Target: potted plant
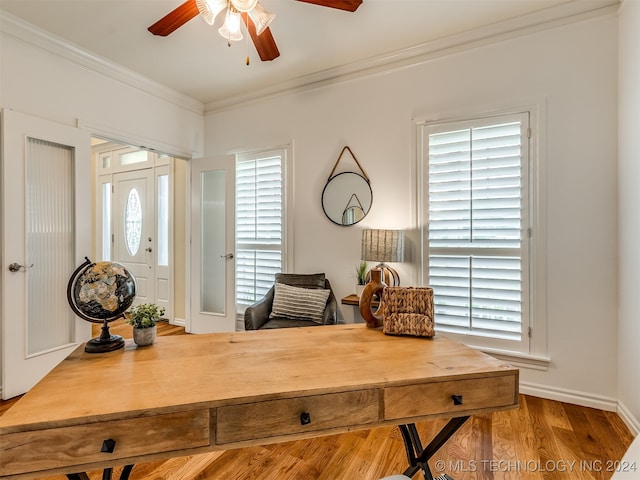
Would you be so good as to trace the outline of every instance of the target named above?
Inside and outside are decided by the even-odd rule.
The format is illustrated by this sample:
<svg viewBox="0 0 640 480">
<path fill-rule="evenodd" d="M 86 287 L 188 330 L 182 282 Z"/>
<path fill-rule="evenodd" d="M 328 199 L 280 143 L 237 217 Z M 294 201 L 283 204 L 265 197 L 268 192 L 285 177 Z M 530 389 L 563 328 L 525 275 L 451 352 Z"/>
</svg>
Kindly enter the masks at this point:
<svg viewBox="0 0 640 480">
<path fill-rule="evenodd" d="M 165 309 L 154 304 L 141 304 L 131 308 L 128 313 L 127 322 L 133 326 L 133 338 L 135 343 L 140 346 L 146 346 L 154 343 L 156 335 L 156 325 L 161 316 L 165 313 Z"/>
<path fill-rule="evenodd" d="M 356 277 L 357 281 L 356 288 L 356 294 L 359 298 L 366 283 L 367 264 L 366 261 L 361 261 L 356 267 Z"/>
</svg>

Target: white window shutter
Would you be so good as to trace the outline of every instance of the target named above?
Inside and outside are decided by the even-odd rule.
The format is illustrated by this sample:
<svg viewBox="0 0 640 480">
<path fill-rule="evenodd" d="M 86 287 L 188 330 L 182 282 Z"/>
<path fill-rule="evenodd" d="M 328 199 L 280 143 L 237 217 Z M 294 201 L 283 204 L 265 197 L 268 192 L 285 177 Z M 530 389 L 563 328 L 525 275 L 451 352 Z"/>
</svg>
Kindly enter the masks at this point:
<svg viewBox="0 0 640 480">
<path fill-rule="evenodd" d="M 242 156 L 237 160 L 236 181 L 236 301 L 238 310 L 242 311 L 248 306 L 262 298 L 273 284 L 275 273 L 282 271 L 283 242 L 283 153 L 279 151 L 270 151 L 258 155 Z"/>
<path fill-rule="evenodd" d="M 428 224 L 426 231 L 428 242 L 428 272 L 429 284 L 434 290 L 436 327 L 441 330 L 457 334 L 496 339 L 519 343 L 523 339 L 523 294 L 526 290 L 527 266 L 523 264 L 524 211 L 526 207 L 526 136 L 522 133 L 528 128 L 526 115 L 513 115 L 473 121 L 423 127 L 428 188 Z"/>
</svg>

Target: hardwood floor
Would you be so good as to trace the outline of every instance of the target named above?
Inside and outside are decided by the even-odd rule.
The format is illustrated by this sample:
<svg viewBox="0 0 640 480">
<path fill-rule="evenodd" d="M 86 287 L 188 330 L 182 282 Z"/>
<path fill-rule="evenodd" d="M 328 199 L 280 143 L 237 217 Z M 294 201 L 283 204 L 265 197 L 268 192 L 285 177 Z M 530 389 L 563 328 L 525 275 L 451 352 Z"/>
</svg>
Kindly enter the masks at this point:
<svg viewBox="0 0 640 480">
<path fill-rule="evenodd" d="M 586 480 L 609 480 L 633 437 L 618 415 L 614 413 L 520 395 L 520 409 L 472 417 L 447 443 L 430 462 L 434 475 L 446 472 L 456 480 L 553 480 L 557 479 Z M 198 455 L 136 465 L 131 475 L 132 480 L 352 480 L 373 480 L 401 472 L 407 467 L 402 438 L 396 426 L 328 436 L 315 439 Z M 441 420 L 417 424 L 424 443 L 428 442 L 445 422 Z M 184 329 L 161 322 L 158 326 L 158 335 L 184 334 Z M 110 331 L 128 339 L 131 335 L 131 326 L 114 321 Z M 14 403 L 13 399 L 0 403 L 0 414 Z M 102 472 L 88 472 L 91 480 L 102 479 Z M 54 476 L 46 480 L 65 480 L 66 476 Z M 118 478 L 120 468 L 115 468 L 113 478 Z M 413 478 L 422 478 L 420 473 Z"/>
</svg>

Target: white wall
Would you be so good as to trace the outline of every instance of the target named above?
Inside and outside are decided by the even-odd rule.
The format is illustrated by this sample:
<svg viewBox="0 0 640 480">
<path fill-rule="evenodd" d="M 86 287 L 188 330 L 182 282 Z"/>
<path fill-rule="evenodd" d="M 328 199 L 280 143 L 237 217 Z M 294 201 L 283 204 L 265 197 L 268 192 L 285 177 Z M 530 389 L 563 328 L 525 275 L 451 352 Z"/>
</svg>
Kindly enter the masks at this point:
<svg viewBox="0 0 640 480">
<path fill-rule="evenodd" d="M 613 14 L 454 54 L 395 71 L 292 93 L 205 115 L 205 154 L 210 155 L 293 142 L 295 168 L 293 221 L 295 256 L 294 270 L 298 272 L 326 271 L 339 298 L 354 292 L 354 267 L 359 260 L 362 228 L 409 228 L 414 225 L 416 202 L 413 173 L 415 166 L 413 117 L 444 115 L 453 111 L 477 112 L 494 106 L 545 98 L 547 111 L 544 152 L 546 156 L 547 228 L 547 311 L 550 365 L 547 371 L 521 370 L 522 382 L 545 395 L 585 404 L 615 406 L 617 357 L 617 264 L 617 19 Z M 349 228 L 333 225 L 323 214 L 320 201 L 322 188 L 343 145 L 349 145 L 373 182 L 373 208 L 360 224 Z M 399 270 L 403 284 L 416 284 L 419 275 L 415 264 L 404 263 Z M 353 307 L 341 306 L 346 320 L 353 319 Z M 416 262 L 416 244 L 412 244 L 412 260 Z"/>
<path fill-rule="evenodd" d="M 0 32 L 0 107 L 12 109 L 69 125 L 75 126 L 76 122 L 98 128 L 105 132 L 121 133 L 128 138 L 112 138 L 116 140 L 136 140 L 140 146 L 154 147 L 165 146 L 170 154 L 202 152 L 203 140 L 203 115 L 165 100 L 86 68 L 79 64 Z"/>
<path fill-rule="evenodd" d="M 640 249 L 640 145 L 638 138 L 640 127 L 640 56 L 638 48 L 640 44 L 640 3 L 636 0 L 625 0 L 620 9 L 619 17 L 619 213 L 619 352 L 618 395 L 621 407 L 621 412 L 633 426 L 636 433 L 640 432 Z"/>
</svg>

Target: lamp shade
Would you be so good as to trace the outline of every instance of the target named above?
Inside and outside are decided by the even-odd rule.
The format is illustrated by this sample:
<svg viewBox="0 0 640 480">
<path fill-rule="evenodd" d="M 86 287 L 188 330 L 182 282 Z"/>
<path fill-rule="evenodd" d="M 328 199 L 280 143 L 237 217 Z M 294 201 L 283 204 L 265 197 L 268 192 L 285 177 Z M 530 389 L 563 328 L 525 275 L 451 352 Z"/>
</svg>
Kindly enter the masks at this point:
<svg viewBox="0 0 640 480">
<path fill-rule="evenodd" d="M 258 2 L 258 0 L 231 0 L 232 5 L 239 11 L 245 13 L 243 12 L 248 12 L 255 8 Z"/>
<path fill-rule="evenodd" d="M 221 36 L 225 38 L 229 41 L 239 41 L 243 39 L 240 27 L 242 20 L 241 15 L 239 12 L 228 9 L 224 24 L 220 27 L 218 31 Z"/>
<path fill-rule="evenodd" d="M 199 11 L 201 15 L 209 25 L 213 24 L 217 15 L 224 9 L 227 7 L 227 0 L 196 0 L 196 4 Z"/>
<path fill-rule="evenodd" d="M 248 12 L 249 16 L 254 23 L 256 30 L 257 35 L 262 34 L 268 27 L 275 17 L 275 15 L 267 11 L 258 3 L 253 9 Z"/>
<path fill-rule="evenodd" d="M 370 229 L 363 230 L 361 249 L 362 260 L 368 261 L 385 262 L 402 262 L 404 258 L 404 235 L 402 230 Z"/>
</svg>

